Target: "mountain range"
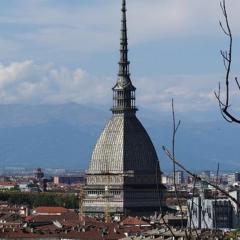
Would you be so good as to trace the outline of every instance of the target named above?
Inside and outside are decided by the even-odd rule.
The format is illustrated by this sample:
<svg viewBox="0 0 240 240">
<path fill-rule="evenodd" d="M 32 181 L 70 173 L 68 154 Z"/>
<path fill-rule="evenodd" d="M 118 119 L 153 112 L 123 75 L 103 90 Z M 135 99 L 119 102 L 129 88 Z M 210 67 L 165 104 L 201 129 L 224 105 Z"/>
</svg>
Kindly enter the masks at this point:
<svg viewBox="0 0 240 240">
<path fill-rule="evenodd" d="M 0 168 L 11 167 L 26 167 L 59 168 L 78 169 L 85 170 L 88 166 L 92 150 L 97 139 L 107 121 L 111 116 L 111 112 L 105 107 L 99 107 L 93 108 L 86 105 L 82 105 L 74 103 L 66 103 L 68 104 L 44 105 L 0 105 Z M 216 170 L 219 162 L 221 171 L 230 170 L 237 171 L 240 167 L 240 163 L 239 159 L 240 153 L 239 143 L 240 129 L 239 125 L 228 124 L 218 116 L 212 113 L 207 114 L 210 117 L 203 117 L 201 113 L 197 112 L 190 115 L 182 114 L 177 114 L 177 118 L 182 120 L 176 139 L 176 158 L 187 167 L 194 170 Z M 170 161 L 166 156 L 162 149 L 163 145 L 171 149 L 172 124 L 171 113 L 162 113 L 148 109 L 141 109 L 138 115 L 141 121 L 149 133 L 151 137 L 159 156 L 161 167 L 163 171 L 170 171 L 172 165 Z"/>
</svg>

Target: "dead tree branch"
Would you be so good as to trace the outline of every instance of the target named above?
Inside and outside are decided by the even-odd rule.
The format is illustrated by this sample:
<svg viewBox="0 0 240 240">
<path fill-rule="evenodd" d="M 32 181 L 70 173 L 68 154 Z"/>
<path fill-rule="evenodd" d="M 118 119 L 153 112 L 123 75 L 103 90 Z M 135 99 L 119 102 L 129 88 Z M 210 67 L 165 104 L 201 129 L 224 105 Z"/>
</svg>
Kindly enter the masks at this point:
<svg viewBox="0 0 240 240">
<path fill-rule="evenodd" d="M 215 184 L 218 185 L 219 177 L 219 163 L 218 163 L 216 175 L 216 180 Z M 217 200 L 217 193 L 215 190 L 214 198 L 215 202 L 215 206 L 216 206 Z M 214 220 L 215 230 L 217 230 L 217 226 L 216 219 L 215 217 Z M 216 208 L 214 208 L 214 213 L 216 217 Z"/>
<path fill-rule="evenodd" d="M 181 121 L 178 121 L 178 123 L 176 123 L 175 112 L 174 105 L 174 101 L 173 98 L 171 103 L 172 113 L 172 121 L 173 125 L 172 136 L 172 154 L 175 159 L 175 149 L 176 135 L 178 130 L 181 123 Z M 183 221 L 184 223 L 183 215 L 183 211 L 181 203 L 179 199 L 177 188 L 176 179 L 176 165 L 173 161 L 173 180 L 175 196 L 177 200 L 179 208 L 180 208 L 181 218 L 181 226 L 182 230 L 184 226 Z M 188 234 L 186 228 L 185 230 L 185 235 L 188 240 Z"/>
<path fill-rule="evenodd" d="M 230 106 L 231 108 L 230 101 L 230 89 L 229 85 L 230 79 L 231 70 L 232 62 L 232 58 L 233 38 L 228 17 L 225 0 L 220 1 L 220 5 L 224 18 L 225 24 L 224 24 L 220 21 L 219 23 L 221 28 L 223 32 L 227 37 L 229 41 L 229 47 L 227 51 L 225 51 L 221 50 L 220 53 L 222 57 L 224 66 L 226 71 L 225 82 L 225 98 L 222 99 L 221 94 L 221 85 L 219 81 L 219 87 L 218 92 L 214 92 L 215 96 L 218 101 L 219 106 L 222 117 L 228 122 L 233 123 L 233 122 L 238 123 L 240 124 L 240 118 L 234 116 L 230 111 Z M 239 90 L 240 90 L 240 86 L 236 76 L 235 80 Z"/>
<path fill-rule="evenodd" d="M 227 192 L 219 187 L 218 185 L 214 184 L 209 181 L 205 179 L 205 180 L 201 178 L 201 177 L 196 174 L 195 174 L 190 171 L 185 167 L 178 161 L 174 158 L 173 157 L 169 150 L 164 146 L 162 146 L 163 149 L 166 154 L 171 161 L 175 162 L 176 165 L 188 174 L 190 175 L 198 181 L 202 181 L 200 182 L 205 183 L 211 186 L 222 193 L 227 197 L 233 201 L 233 202 L 237 204 L 238 207 L 240 207 L 240 202 L 239 202 Z"/>
<path fill-rule="evenodd" d="M 198 240 L 199 236 L 196 226 L 195 227 L 193 220 L 192 222 L 192 217 L 194 202 L 195 189 L 196 183 L 196 178 L 194 178 L 193 189 L 192 195 L 193 194 L 191 201 L 191 205 L 190 209 L 188 205 L 189 217 L 190 220 L 188 221 L 190 222 L 189 226 L 190 236 L 192 236 L 192 225 L 193 227 L 193 228 L 196 234 Z"/>
<path fill-rule="evenodd" d="M 176 236 L 173 231 L 172 229 L 166 221 L 164 217 L 164 213 L 162 207 L 162 200 L 160 196 L 160 191 L 159 184 L 161 175 L 160 177 L 158 173 L 158 172 L 160 168 L 159 161 L 157 161 L 156 168 L 156 176 L 155 174 L 156 178 L 157 192 L 158 193 L 159 209 L 161 211 L 159 211 L 161 215 L 161 220 L 162 218 L 163 223 L 168 229 L 171 233 L 174 238 L 176 238 Z"/>
</svg>

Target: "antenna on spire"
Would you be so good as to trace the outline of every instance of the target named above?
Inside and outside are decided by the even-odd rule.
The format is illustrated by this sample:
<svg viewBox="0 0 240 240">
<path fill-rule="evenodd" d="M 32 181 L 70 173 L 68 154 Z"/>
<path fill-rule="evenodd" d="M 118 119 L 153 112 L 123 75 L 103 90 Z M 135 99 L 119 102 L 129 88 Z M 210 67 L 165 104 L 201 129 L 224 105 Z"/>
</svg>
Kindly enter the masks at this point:
<svg viewBox="0 0 240 240">
<path fill-rule="evenodd" d="M 121 23 L 122 21 L 121 31 L 120 48 L 120 52 L 119 71 L 119 76 L 127 76 L 127 78 L 130 74 L 129 73 L 129 66 L 130 62 L 128 60 L 128 44 L 127 29 L 126 6 L 126 0 L 122 0 L 122 10 L 121 8 L 122 14 L 122 18 Z"/>
</svg>

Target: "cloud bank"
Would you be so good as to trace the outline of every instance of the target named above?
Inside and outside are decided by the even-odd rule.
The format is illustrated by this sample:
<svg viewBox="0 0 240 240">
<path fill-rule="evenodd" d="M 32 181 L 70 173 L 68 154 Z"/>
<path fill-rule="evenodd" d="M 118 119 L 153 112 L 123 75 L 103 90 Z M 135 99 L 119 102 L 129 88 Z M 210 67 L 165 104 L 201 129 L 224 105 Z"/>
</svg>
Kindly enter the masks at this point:
<svg viewBox="0 0 240 240">
<path fill-rule="evenodd" d="M 83 103 L 87 103 L 92 101 L 91 99 L 96 102 L 104 100 L 104 85 L 100 84 L 101 80 L 90 76 L 80 68 L 72 70 L 63 67 L 61 68 L 57 68 L 51 64 L 47 64 L 43 65 L 37 64 L 30 60 L 25 60 L 27 61 L 13 63 L 9 65 L 0 65 L 0 102 L 5 104 L 12 103 L 32 103 L 36 104 L 45 103 L 62 103 L 72 101 Z"/>
<path fill-rule="evenodd" d="M 47 64 L 43 65 L 34 63 L 31 59 L 21 62 L 17 62 L 7 65 L 0 65 L 0 104 L 23 103 L 33 104 L 52 103 L 57 103 L 76 102 L 82 104 L 107 105 L 111 106 L 111 88 L 116 80 L 112 77 L 100 77 L 92 76 L 81 68 L 71 69 L 63 67 L 57 67 L 52 64 Z M 195 110 L 204 111 L 216 106 L 216 101 L 213 95 L 214 89 L 219 76 L 185 76 L 167 75 L 165 76 L 160 76 L 156 79 L 147 78 L 133 79 L 133 83 L 137 86 L 137 102 L 140 107 L 156 109 L 163 111 L 169 111 L 171 98 L 175 98 L 177 110 L 179 111 L 186 112 Z"/>
</svg>

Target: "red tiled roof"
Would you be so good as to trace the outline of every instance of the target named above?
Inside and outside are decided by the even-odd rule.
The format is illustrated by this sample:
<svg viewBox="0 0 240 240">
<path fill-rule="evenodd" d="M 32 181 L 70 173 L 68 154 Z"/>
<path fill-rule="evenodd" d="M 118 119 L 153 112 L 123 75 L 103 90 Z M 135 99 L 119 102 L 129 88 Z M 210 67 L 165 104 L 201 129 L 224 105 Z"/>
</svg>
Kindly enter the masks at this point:
<svg viewBox="0 0 240 240">
<path fill-rule="evenodd" d="M 62 214 L 35 214 L 31 215 L 32 219 L 31 218 L 27 221 L 42 222 L 50 222 L 54 221 L 58 220 L 56 221 L 61 221 L 65 219 L 78 219 L 78 215 L 75 213 L 70 211 Z"/>
<path fill-rule="evenodd" d="M 0 182 L 0 186 L 14 186 L 17 184 L 14 182 Z"/>
<path fill-rule="evenodd" d="M 52 223 L 47 224 L 42 226 L 37 226 L 32 229 L 32 233 L 29 228 L 27 231 L 23 232 L 22 229 L 16 228 L 14 232 L 11 228 L 6 229 L 5 227 L 6 232 L 1 232 L 0 235 L 2 237 L 15 239 L 16 238 L 45 238 L 50 237 L 48 238 L 80 239 L 87 240 L 91 239 L 100 240 L 106 239 L 110 240 L 114 240 L 121 239 L 125 237 L 125 233 L 129 232 L 134 233 L 139 233 L 145 231 L 144 228 L 140 228 L 139 226 L 121 226 L 117 223 L 107 223 L 100 221 L 96 221 L 96 224 L 90 224 L 82 225 L 79 220 L 79 216 L 77 215 L 72 219 L 70 216 L 64 221 L 63 228 L 58 228 Z M 94 219 L 86 217 L 85 220 L 89 220 L 91 221 Z M 77 222 L 78 221 L 78 223 L 76 227 L 73 219 Z M 70 212 L 62 215 L 68 215 L 71 211 Z M 62 217 L 61 215 L 56 217 Z M 73 222 L 72 226 L 70 222 Z M 43 217 L 39 215 L 38 217 Z M 86 231 L 81 231 L 83 229 Z M 145 222 L 139 219 L 138 220 Z"/>
<path fill-rule="evenodd" d="M 140 219 L 141 218 L 134 217 L 130 217 L 130 216 L 126 218 L 122 221 L 123 226 L 124 225 L 133 225 L 137 226 L 142 225 L 149 225 L 149 223 Z"/>
<path fill-rule="evenodd" d="M 49 214 L 60 214 L 67 213 L 69 210 L 65 208 L 61 207 L 48 207 L 42 206 L 44 207 L 38 207 L 35 209 L 33 210 L 37 213 L 44 214 L 44 213 Z"/>
<path fill-rule="evenodd" d="M 34 218 L 31 216 L 26 216 L 25 219 L 26 221 L 30 221 Z"/>
<path fill-rule="evenodd" d="M 88 240 L 90 239 L 101 240 L 105 239 L 114 240 L 120 239 L 126 236 L 122 233 L 118 234 L 114 233 L 110 233 L 106 236 L 104 238 L 100 232 L 94 230 L 85 232 L 76 232 L 72 231 L 65 233 L 64 231 L 62 232 L 55 232 L 53 227 L 49 232 L 40 233 L 36 228 L 35 232 L 36 231 L 35 233 L 27 232 L 28 233 L 21 231 L 23 230 L 17 230 L 14 232 L 10 230 L 1 234 L 1 237 L 16 239 L 23 238 L 28 238 L 26 239 L 33 238 L 48 238 L 46 237 L 52 238 L 67 239 L 65 238 L 72 239 L 81 239 Z"/>
</svg>

